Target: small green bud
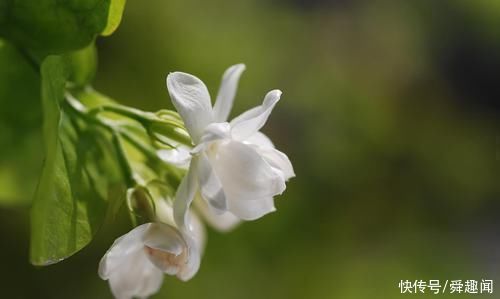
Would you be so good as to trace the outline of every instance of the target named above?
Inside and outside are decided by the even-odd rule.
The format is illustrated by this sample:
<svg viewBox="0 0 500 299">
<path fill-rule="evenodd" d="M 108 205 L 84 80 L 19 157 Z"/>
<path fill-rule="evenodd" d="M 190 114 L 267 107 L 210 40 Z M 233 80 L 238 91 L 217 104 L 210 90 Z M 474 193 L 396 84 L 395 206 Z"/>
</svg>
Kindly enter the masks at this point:
<svg viewBox="0 0 500 299">
<path fill-rule="evenodd" d="M 140 222 L 147 222 L 151 221 L 155 219 L 155 203 L 153 198 L 151 194 L 148 189 L 144 186 L 139 185 L 134 187 L 127 190 L 127 205 L 129 209 Z"/>
</svg>

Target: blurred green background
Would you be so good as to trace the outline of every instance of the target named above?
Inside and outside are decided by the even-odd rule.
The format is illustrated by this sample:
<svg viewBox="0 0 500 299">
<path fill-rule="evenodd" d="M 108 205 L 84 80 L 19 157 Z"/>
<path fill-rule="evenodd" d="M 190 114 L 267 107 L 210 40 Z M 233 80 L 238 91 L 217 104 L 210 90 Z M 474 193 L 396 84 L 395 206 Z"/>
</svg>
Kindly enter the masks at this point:
<svg viewBox="0 0 500 299">
<path fill-rule="evenodd" d="M 281 150 L 287 153 L 294 165 L 297 177 L 290 182 L 285 193 L 276 199 L 278 211 L 255 222 L 243 224 L 232 233 L 222 234 L 209 230 L 208 242 L 201 269 L 195 278 L 186 283 L 167 276 L 162 289 L 154 298 L 343 298 L 474 298 L 480 295 L 400 295 L 399 280 L 493 279 L 500 283 L 500 31 L 500 1 L 274 0 L 206 1 L 184 0 L 153 0 L 149 1 L 128 1 L 122 23 L 114 36 L 98 39 L 99 66 L 95 88 L 125 104 L 152 111 L 171 106 L 164 82 L 167 72 L 181 70 L 201 77 L 215 96 L 223 70 L 232 64 L 243 62 L 248 66 L 241 80 L 233 116 L 261 103 L 266 92 L 277 87 L 285 92 L 264 130 Z M 97 276 L 98 262 L 114 239 L 131 228 L 125 217 L 110 219 L 90 246 L 66 261 L 46 268 L 35 268 L 29 264 L 29 201 L 41 169 L 25 165 L 41 165 L 41 150 L 38 129 L 39 119 L 24 112 L 40 109 L 37 103 L 18 103 L 16 111 L 1 111 L 3 141 L 0 165 L 0 290 L 2 298 L 112 298 L 107 283 Z M 23 115 L 29 119 L 9 130 L 3 122 Z M 23 78 L 19 78 L 20 90 L 27 93 L 40 87 L 22 85 Z M 33 137 L 20 140 L 14 136 L 20 131 L 29 131 Z M 500 289 L 485 297 L 500 298 Z M 12 203 L 24 201 L 21 207 Z"/>
</svg>

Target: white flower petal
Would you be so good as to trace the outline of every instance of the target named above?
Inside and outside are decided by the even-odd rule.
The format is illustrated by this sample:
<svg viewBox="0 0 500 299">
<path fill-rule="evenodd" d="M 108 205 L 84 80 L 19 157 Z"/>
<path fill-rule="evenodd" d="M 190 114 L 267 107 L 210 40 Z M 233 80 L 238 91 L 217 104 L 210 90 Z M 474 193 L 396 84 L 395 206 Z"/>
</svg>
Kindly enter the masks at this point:
<svg viewBox="0 0 500 299">
<path fill-rule="evenodd" d="M 271 140 L 264 134 L 261 132 L 256 132 L 256 133 L 250 136 L 243 141 L 246 143 L 248 143 L 256 145 L 263 148 L 269 148 L 274 149 L 275 147 Z"/>
<path fill-rule="evenodd" d="M 229 203 L 229 207 L 232 212 L 240 218 L 248 221 L 257 219 L 269 213 L 276 211 L 272 197 L 266 197 L 261 199 L 249 200 L 234 200 Z"/>
<path fill-rule="evenodd" d="M 214 113 L 214 120 L 217 122 L 226 122 L 231 110 L 233 105 L 234 99 L 237 89 L 238 82 L 241 75 L 245 68 L 245 64 L 238 64 L 232 66 L 226 70 L 223 76 L 214 107 L 213 111 Z"/>
<path fill-rule="evenodd" d="M 175 255 L 180 255 L 186 245 L 184 240 L 180 234 L 177 229 L 169 225 L 161 223 L 151 223 L 148 227 L 143 236 L 143 241 L 144 245 L 154 249 L 160 250 Z"/>
<path fill-rule="evenodd" d="M 267 120 L 274 107 L 279 100 L 281 96 L 282 92 L 279 90 L 273 90 L 268 93 L 265 97 L 262 105 L 251 109 L 245 112 L 231 121 L 232 133 L 233 137 L 237 140 L 243 140 L 259 131 L 263 126 Z"/>
<path fill-rule="evenodd" d="M 160 289 L 163 279 L 163 273 L 147 260 L 146 256 L 143 254 L 137 254 L 137 255 L 129 257 L 129 259 L 121 265 L 119 271 L 113 272 L 109 279 L 109 283 L 113 294 L 117 299 L 131 299 L 137 297 L 145 298 L 155 293 Z"/>
<path fill-rule="evenodd" d="M 201 193 L 202 197 L 209 202 L 211 206 L 218 210 L 225 211 L 227 207 L 226 201 L 226 197 L 220 180 L 214 170 L 210 162 L 205 153 L 200 153 L 198 162 L 197 175 Z"/>
<path fill-rule="evenodd" d="M 196 154 L 204 150 L 209 146 L 211 142 L 231 137 L 230 132 L 231 128 L 228 122 L 223 123 L 213 123 L 207 126 L 204 131 L 198 145 L 194 147 L 191 151 L 191 153 Z"/>
<path fill-rule="evenodd" d="M 213 114 L 210 100 L 210 96 L 205 85 L 201 80 L 194 76 L 186 73 L 178 72 L 168 74 L 167 79 L 167 86 L 172 102 L 184 121 L 186 127 L 194 142 L 197 143 L 205 127 L 213 121 Z"/>
<path fill-rule="evenodd" d="M 148 226 L 148 224 L 144 224 L 135 228 L 126 234 L 115 240 L 113 244 L 103 257 L 100 262 L 99 267 L 99 276 L 105 280 L 109 278 L 110 274 L 114 272 L 117 267 L 122 264 L 122 262 L 128 258 L 128 256 L 142 250 L 143 246 L 142 241 L 142 237 L 144 233 Z"/>
<path fill-rule="evenodd" d="M 259 148 L 258 151 L 269 165 L 275 169 L 279 170 L 283 177 L 285 181 L 289 180 L 291 178 L 295 177 L 294 169 L 287 155 L 275 149 L 269 148 Z"/>
<path fill-rule="evenodd" d="M 197 209 L 206 222 L 215 229 L 221 232 L 227 232 L 232 230 L 241 222 L 240 219 L 228 211 L 221 213 L 216 212 L 213 208 L 209 206 L 207 202 L 200 197 L 195 199 L 194 203 Z"/>
<path fill-rule="evenodd" d="M 160 197 L 166 194 L 156 195 L 156 194 L 152 196 L 156 196 L 154 201 L 155 205 L 155 211 L 156 221 L 162 223 L 175 227 L 177 226 L 173 217 L 173 208 L 170 203 L 166 203 L 168 202 L 166 201 L 171 202 L 171 200 L 168 196 L 167 198 Z M 149 192 L 161 192 L 160 190 L 158 191 L 153 189 L 153 190 Z"/>
<path fill-rule="evenodd" d="M 201 260 L 201 256 L 204 250 L 206 234 L 205 229 L 203 225 L 195 213 L 190 213 L 190 222 L 188 226 L 188 231 L 184 233 L 184 237 L 188 245 L 187 259 L 186 262 L 177 274 L 178 278 L 184 281 L 191 279 L 199 270 Z"/>
<path fill-rule="evenodd" d="M 198 167 L 198 157 L 193 157 L 191 161 L 190 166 L 187 173 L 181 182 L 177 190 L 173 209 L 174 219 L 177 225 L 181 230 L 185 230 L 189 221 L 189 217 L 188 213 L 190 205 L 193 200 L 197 190 L 198 186 L 196 174 L 196 171 Z"/>
<path fill-rule="evenodd" d="M 190 222 L 188 228 L 191 235 L 197 247 L 200 251 L 200 256 L 203 252 L 205 247 L 206 237 L 206 233 L 205 226 L 197 215 L 197 214 L 192 211 L 191 210 Z"/>
<path fill-rule="evenodd" d="M 101 278 L 108 280 L 112 291 L 115 297 L 120 299 L 145 298 L 155 293 L 160 289 L 164 273 L 175 275 L 182 280 L 187 280 L 194 276 L 199 268 L 205 240 L 205 234 L 204 227 L 196 216 L 192 213 L 186 218 L 189 222 L 184 230 L 179 230 L 173 226 L 159 222 L 142 224 L 117 240 L 106 254 L 101 261 L 99 271 Z"/>
<path fill-rule="evenodd" d="M 218 145 L 217 155 L 212 159 L 212 163 L 221 182 L 228 202 L 228 210 L 240 218 L 239 210 L 233 212 L 230 202 L 235 200 L 242 201 L 251 201 L 263 198 L 271 197 L 282 193 L 286 187 L 283 177 L 276 172 L 258 153 L 255 148 L 237 141 L 229 141 Z"/>
<path fill-rule="evenodd" d="M 295 176 L 294 170 L 292 165 L 287 155 L 275 149 L 274 145 L 268 137 L 264 133 L 258 132 L 245 139 L 244 143 L 254 145 L 257 147 L 257 150 L 269 164 L 280 172 L 286 181 Z"/>
<path fill-rule="evenodd" d="M 191 279 L 195 275 L 199 269 L 201 260 L 201 250 L 196 244 L 196 242 L 193 237 L 185 237 L 187 242 L 188 242 L 187 255 L 186 263 L 182 266 L 180 270 L 177 274 L 178 278 L 183 281 L 187 281 Z"/>
<path fill-rule="evenodd" d="M 150 263 L 152 264 L 158 269 L 167 274 L 172 275 L 176 275 L 179 273 L 182 266 L 185 263 L 186 255 L 185 251 L 187 247 L 183 247 L 181 254 L 177 255 L 157 249 L 153 249 L 149 247 L 145 247 L 145 251 Z"/>
<path fill-rule="evenodd" d="M 148 260 L 144 251 L 144 246 L 143 242 L 144 232 L 150 227 L 149 223 L 137 227 L 123 236 L 117 239 L 102 259 L 99 266 L 99 274 L 102 279 L 108 280 L 112 291 L 116 298 L 125 299 L 136 297 L 148 297 L 159 290 L 163 277 L 163 273 L 158 269 Z"/>
<path fill-rule="evenodd" d="M 158 292 L 163 284 L 164 274 L 158 269 L 151 267 L 148 271 L 144 271 L 139 279 L 143 281 L 141 289 L 137 293 L 134 297 L 142 298 L 146 298 Z"/>
<path fill-rule="evenodd" d="M 175 148 L 169 149 L 163 149 L 156 151 L 161 160 L 184 169 L 187 169 L 191 158 L 190 149 L 186 146 L 179 145 Z"/>
<path fill-rule="evenodd" d="M 159 223 L 155 223 L 149 228 L 144 237 L 145 251 L 150 261 L 157 267 L 164 272 L 171 275 L 175 275 L 182 280 L 186 281 L 193 277 L 197 272 L 199 268 L 205 239 L 205 232 L 203 226 L 194 213 L 189 213 L 189 222 L 185 230 L 179 231 L 175 228 L 171 226 Z"/>
</svg>

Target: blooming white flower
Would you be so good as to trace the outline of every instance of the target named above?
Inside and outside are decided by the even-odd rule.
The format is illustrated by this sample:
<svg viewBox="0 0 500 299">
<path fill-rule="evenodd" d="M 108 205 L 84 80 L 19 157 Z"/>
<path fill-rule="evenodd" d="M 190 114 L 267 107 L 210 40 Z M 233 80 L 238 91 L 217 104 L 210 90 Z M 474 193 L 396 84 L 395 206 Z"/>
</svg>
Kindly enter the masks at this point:
<svg viewBox="0 0 500 299">
<path fill-rule="evenodd" d="M 118 299 L 145 298 L 157 292 L 161 286 L 164 274 L 175 275 L 181 280 L 186 281 L 193 277 L 199 269 L 201 256 L 204 244 L 204 229 L 194 214 L 189 216 L 190 224 L 185 231 L 179 230 L 169 220 L 170 224 L 159 222 L 142 224 L 116 240 L 101 260 L 99 267 L 99 274 L 102 279 L 108 280 L 113 294 Z M 172 211 L 163 200 L 157 202 L 156 208 L 160 219 L 172 219 Z"/>
<path fill-rule="evenodd" d="M 166 81 L 168 90 L 173 103 L 182 118 L 194 144 L 193 155 L 187 174 L 182 181 L 177 192 L 174 207 L 174 218 L 181 227 L 187 221 L 186 217 L 190 204 L 198 193 L 211 206 L 212 220 L 221 218 L 221 229 L 234 225 L 234 218 L 253 220 L 275 210 L 273 197 L 283 192 L 286 187 L 285 182 L 295 175 L 291 163 L 285 154 L 277 150 L 269 139 L 260 131 L 281 96 L 281 90 L 272 90 L 266 95 L 262 105 L 249 110 L 227 123 L 227 119 L 232 107 L 240 75 L 246 69 L 242 63 L 228 68 L 223 76 L 221 85 L 213 109 L 207 88 L 201 80 L 190 74 L 179 72 L 169 74 Z"/>
</svg>

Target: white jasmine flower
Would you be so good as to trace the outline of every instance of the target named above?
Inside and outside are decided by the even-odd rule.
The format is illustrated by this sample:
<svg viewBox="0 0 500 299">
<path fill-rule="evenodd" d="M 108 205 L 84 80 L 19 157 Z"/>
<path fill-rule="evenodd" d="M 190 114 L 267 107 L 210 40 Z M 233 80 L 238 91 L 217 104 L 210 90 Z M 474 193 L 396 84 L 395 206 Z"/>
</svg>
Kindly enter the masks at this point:
<svg viewBox="0 0 500 299">
<path fill-rule="evenodd" d="M 294 175 L 293 167 L 285 154 L 275 149 L 270 140 L 258 130 L 262 128 L 281 95 L 281 91 L 277 90 L 270 91 L 265 97 L 262 105 L 248 110 L 228 123 L 227 120 L 232 106 L 240 75 L 245 69 L 245 65 L 239 64 L 231 67 L 224 73 L 218 95 L 213 109 L 207 88 L 201 80 L 190 74 L 179 72 L 170 73 L 167 78 L 167 87 L 173 103 L 182 118 L 194 144 L 189 170 L 178 189 L 174 206 L 174 215 L 177 223 L 181 226 L 185 225 L 187 212 L 197 192 L 207 202 L 213 215 L 221 215 L 226 219 L 228 213 L 244 220 L 253 220 L 275 210 L 273 197 L 283 192 L 286 187 L 285 182 Z"/>
<path fill-rule="evenodd" d="M 202 225 L 194 215 L 189 217 L 190 221 L 185 231 L 178 230 L 172 223 L 172 210 L 164 201 L 157 201 L 165 203 L 155 206 L 160 211 L 158 218 L 166 219 L 169 224 L 160 222 L 148 223 L 138 226 L 123 236 L 117 239 L 101 260 L 99 267 L 99 274 L 102 279 L 108 280 L 113 294 L 118 299 L 145 298 L 157 292 L 161 287 L 164 274 L 175 275 L 181 280 L 186 281 L 193 277 L 199 269 L 201 255 L 204 244 L 204 231 Z"/>
</svg>

